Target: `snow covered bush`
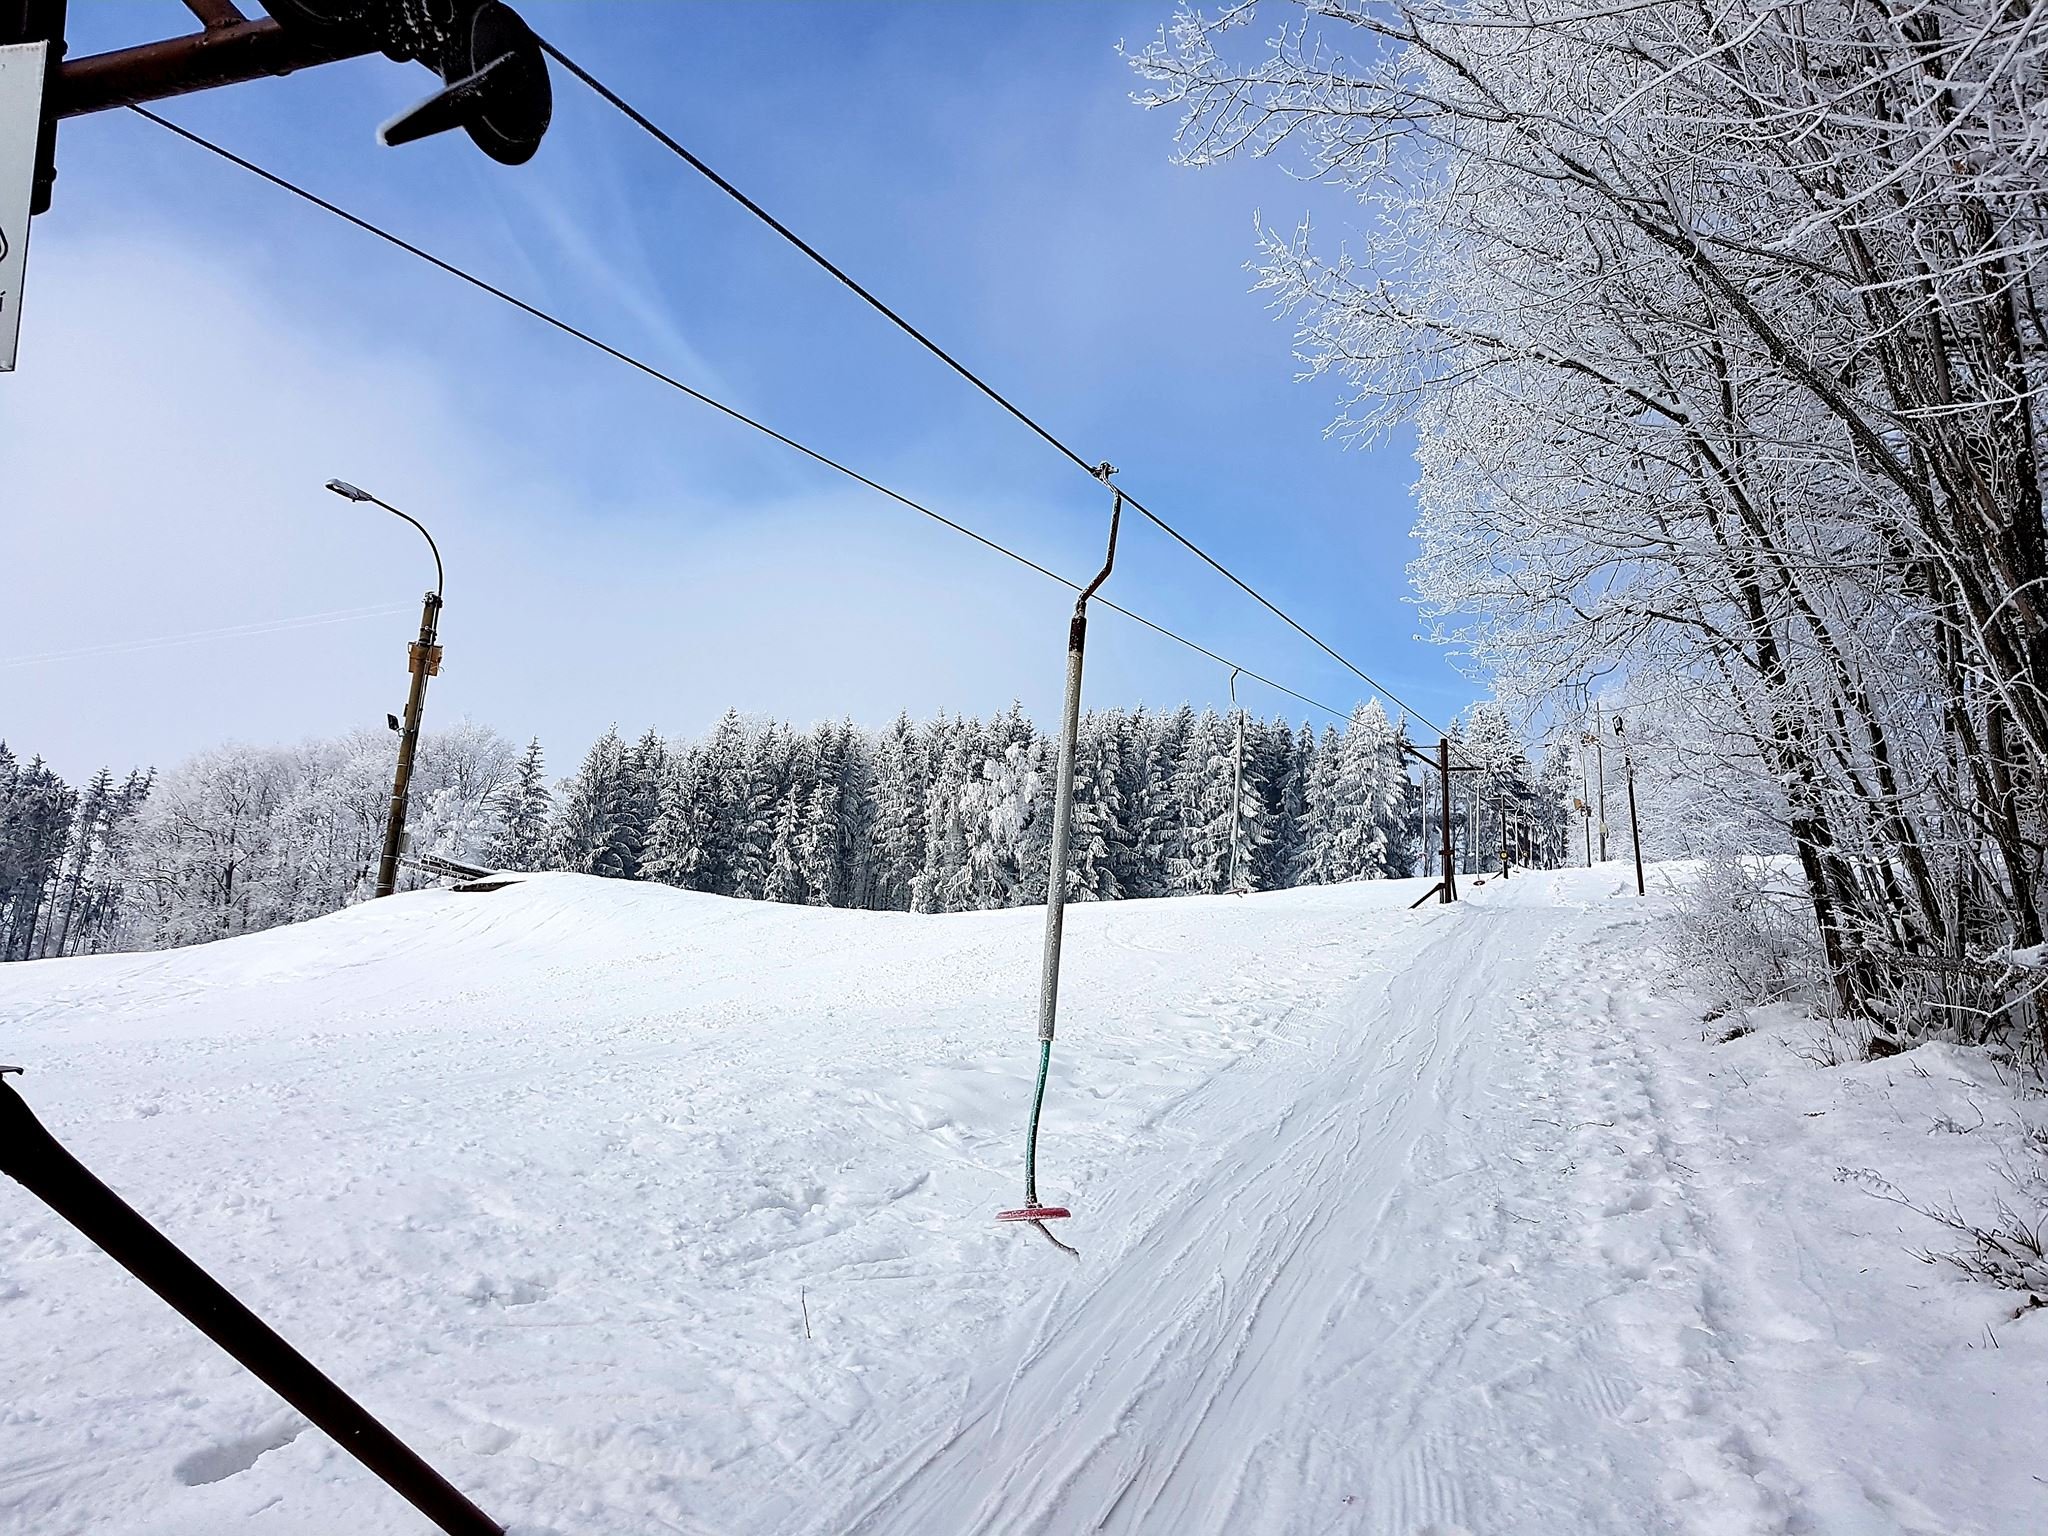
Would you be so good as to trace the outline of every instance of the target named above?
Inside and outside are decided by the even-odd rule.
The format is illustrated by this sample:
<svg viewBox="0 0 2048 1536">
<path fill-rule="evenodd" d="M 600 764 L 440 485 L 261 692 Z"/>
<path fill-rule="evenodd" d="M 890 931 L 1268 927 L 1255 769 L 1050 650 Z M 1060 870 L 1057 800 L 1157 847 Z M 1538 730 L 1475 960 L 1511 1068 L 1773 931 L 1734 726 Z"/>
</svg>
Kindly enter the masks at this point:
<svg viewBox="0 0 2048 1536">
<path fill-rule="evenodd" d="M 1700 861 L 1697 872 L 1679 882 L 1672 923 L 1674 960 L 1714 1007 L 1726 1011 L 1795 1000 L 1826 1005 L 1828 999 L 1817 934 L 1802 892 L 1784 877 L 1783 861 L 1723 853 Z"/>
<path fill-rule="evenodd" d="M 1862 1186 L 1877 1198 L 1906 1208 L 1946 1229 L 1958 1239 L 1957 1246 L 1915 1249 L 1916 1256 L 1929 1263 L 1949 1266 L 1976 1280 L 2029 1294 L 2031 1306 L 2048 1305 L 2048 1175 L 2038 1161 L 2024 1168 L 2006 1167 L 2003 1172 L 2011 1193 L 1995 1200 L 1990 1216 L 1973 1220 L 1950 1202 L 1923 1203 L 1900 1190 L 1892 1181 L 1872 1169 L 1837 1169 L 1837 1179 Z"/>
</svg>

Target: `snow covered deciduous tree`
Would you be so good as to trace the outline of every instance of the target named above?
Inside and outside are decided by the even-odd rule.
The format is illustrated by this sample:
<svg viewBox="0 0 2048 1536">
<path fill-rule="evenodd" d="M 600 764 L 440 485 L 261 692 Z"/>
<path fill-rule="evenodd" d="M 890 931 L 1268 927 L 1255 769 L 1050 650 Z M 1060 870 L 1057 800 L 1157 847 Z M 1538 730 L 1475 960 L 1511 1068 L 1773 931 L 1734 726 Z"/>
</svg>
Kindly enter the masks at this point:
<svg viewBox="0 0 2048 1536">
<path fill-rule="evenodd" d="M 1327 253 L 1306 224 L 1262 237 L 1263 287 L 1297 317 L 1300 354 L 1354 389 L 1339 431 L 1367 435 L 1405 423 L 1418 433 L 1419 587 L 1433 621 L 1519 707 L 1575 696 L 1571 727 L 1606 732 L 1616 709 L 1642 718 L 1637 759 L 1658 751 L 1719 828 L 1795 859 L 1834 1005 L 1923 1027 L 1967 1029 L 1962 1014 L 1928 1014 L 1916 978 L 1932 963 L 1996 969 L 1996 955 L 2044 938 L 2040 845 L 2048 839 L 2048 552 L 2039 397 L 2048 366 L 2039 290 L 2048 244 L 2038 105 L 2048 12 L 1962 0 L 1891 9 L 1742 7 L 1709 15 L 1676 0 L 1614 8 L 1420 0 L 1305 6 L 1261 28 L 1256 0 L 1208 14 L 1188 9 L 1131 61 L 1147 81 L 1146 103 L 1182 112 L 1182 153 L 1195 164 L 1276 151 L 1358 197 L 1357 239 Z M 1458 837 L 1469 865 L 1502 840 L 1480 826 L 1484 790 L 1462 785 Z M 1601 726 L 1585 694 L 1608 678 Z"/>
</svg>

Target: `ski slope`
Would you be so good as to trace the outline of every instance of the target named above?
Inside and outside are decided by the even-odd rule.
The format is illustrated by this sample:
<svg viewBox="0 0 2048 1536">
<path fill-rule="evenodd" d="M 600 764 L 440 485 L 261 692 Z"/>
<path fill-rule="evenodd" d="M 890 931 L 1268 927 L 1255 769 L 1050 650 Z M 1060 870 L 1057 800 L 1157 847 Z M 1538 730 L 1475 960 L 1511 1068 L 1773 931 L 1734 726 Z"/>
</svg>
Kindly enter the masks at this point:
<svg viewBox="0 0 2048 1536">
<path fill-rule="evenodd" d="M 497 1517 L 525 1536 L 613 1533 L 1363 1533 L 1398 1536 L 1803 1532 L 1995 1536 L 2048 1529 L 2035 1441 L 2048 1401 L 2041 1320 L 1912 1257 L 1932 1226 L 1833 1177 L 1835 1166 L 1881 1166 L 1903 1186 L 1988 1204 L 1990 1152 L 2029 1134 L 1974 1055 L 1941 1048 L 1825 1072 L 1787 1053 L 1794 1024 L 1717 1046 L 1656 961 L 1654 916 L 1613 866 L 1477 885 L 1460 905 L 1407 911 L 1415 881 L 1070 909 L 1062 1019 L 1041 1159 L 1041 1193 L 1073 1208 L 1078 1262 L 991 1214 L 1017 1201 L 1040 918 L 1032 911 L 933 918 L 783 908 L 569 876 L 539 876 L 490 894 L 418 893 L 199 950 L 0 967 L 0 1058 L 30 1066 L 20 1091 L 74 1151 Z M 12 1183 L 0 1186 L 0 1533 L 421 1532 L 413 1512 Z M 1990 1111 L 1974 1136 L 1930 1134 L 1933 1117 Z"/>
</svg>

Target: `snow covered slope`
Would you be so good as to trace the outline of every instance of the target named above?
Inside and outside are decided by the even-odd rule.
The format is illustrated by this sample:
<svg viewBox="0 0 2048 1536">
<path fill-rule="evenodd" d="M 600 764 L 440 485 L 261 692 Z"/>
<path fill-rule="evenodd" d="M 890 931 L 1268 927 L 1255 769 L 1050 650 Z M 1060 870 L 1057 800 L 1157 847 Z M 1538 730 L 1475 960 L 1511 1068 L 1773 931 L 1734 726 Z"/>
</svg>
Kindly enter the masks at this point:
<svg viewBox="0 0 2048 1536">
<path fill-rule="evenodd" d="M 2023 1126 L 1930 1137 L 1928 1118 L 1982 1094 L 1973 1061 L 1951 1051 L 1820 1073 L 1759 1038 L 1707 1046 L 1696 1008 L 1662 994 L 1645 913 L 1613 868 L 1486 883 L 1459 906 L 1406 912 L 1415 882 L 1069 909 L 1068 973 L 1042 1161 L 1042 1194 L 1073 1206 L 1078 1262 L 990 1215 L 1017 1200 L 1039 920 L 1031 911 L 933 918 L 794 909 L 555 875 L 487 894 L 419 893 L 201 950 L 0 967 L 0 1058 L 30 1065 L 21 1091 L 73 1150 L 499 1518 L 528 1533 L 1280 1533 L 2029 1532 L 2048 1528 L 2033 1446 L 2048 1406 L 2048 1351 L 2008 1294 L 1968 1289 L 1905 1252 L 1935 1234 L 1832 1176 L 1834 1161 L 1883 1161 L 1899 1184 L 1985 1199 L 1988 1149 Z M 417 1532 L 413 1513 L 14 1185 L 0 1182 L 0 1531 L 11 1533 Z"/>
</svg>

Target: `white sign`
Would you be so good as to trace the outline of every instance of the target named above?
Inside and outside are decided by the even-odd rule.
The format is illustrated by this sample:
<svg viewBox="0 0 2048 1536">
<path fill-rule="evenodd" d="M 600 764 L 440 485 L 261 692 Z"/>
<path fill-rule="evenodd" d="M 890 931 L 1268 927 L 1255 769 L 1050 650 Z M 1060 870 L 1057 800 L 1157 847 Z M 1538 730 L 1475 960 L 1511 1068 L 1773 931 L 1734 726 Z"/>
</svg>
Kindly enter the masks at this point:
<svg viewBox="0 0 2048 1536">
<path fill-rule="evenodd" d="M 34 175 L 48 45 L 39 42 L 0 46 L 0 372 L 12 371 L 15 367 Z"/>
</svg>

